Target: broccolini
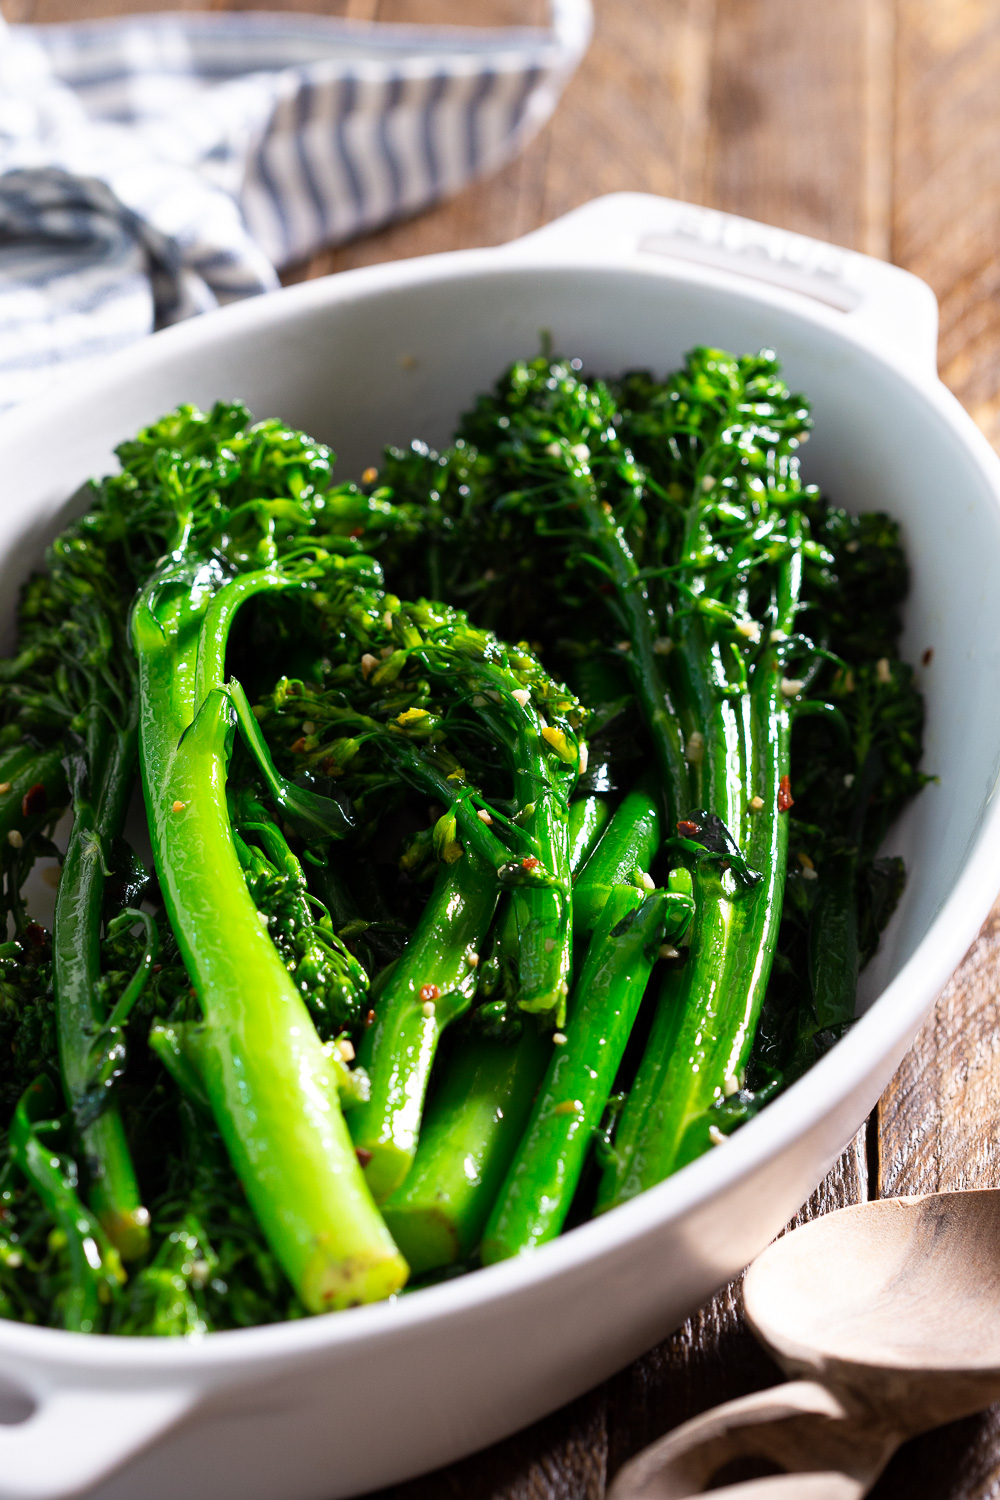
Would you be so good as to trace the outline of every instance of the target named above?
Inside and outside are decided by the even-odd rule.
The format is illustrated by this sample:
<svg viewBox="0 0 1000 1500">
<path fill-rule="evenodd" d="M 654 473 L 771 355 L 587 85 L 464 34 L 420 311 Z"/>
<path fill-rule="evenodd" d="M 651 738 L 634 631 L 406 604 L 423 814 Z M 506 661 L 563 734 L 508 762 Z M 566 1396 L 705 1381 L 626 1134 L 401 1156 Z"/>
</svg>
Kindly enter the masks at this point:
<svg viewBox="0 0 1000 1500">
<path fill-rule="evenodd" d="M 893 819 L 920 787 L 922 703 L 897 649 L 907 569 L 894 523 L 834 508 L 799 473 L 810 410 L 783 384 L 775 357 L 696 349 L 677 373 L 590 380 L 575 359 L 520 360 L 465 414 L 451 448 L 394 450 L 359 483 L 333 483 L 333 454 L 311 439 L 234 404 L 176 410 L 120 447 L 121 472 L 91 485 L 88 511 L 57 539 L 21 596 L 17 654 L 0 663 L 0 865 L 7 932 L 1 951 L 0 1315 L 82 1331 L 181 1336 L 341 1308 L 399 1292 L 407 1280 L 523 1253 L 679 1169 L 751 1118 L 851 1025 L 856 984 L 902 889 L 902 864 L 880 852 Z M 26 881 L 39 860 L 59 874 L 52 931 L 27 906 Z M 138 858 L 130 806 L 140 770 L 153 863 Z"/>
</svg>

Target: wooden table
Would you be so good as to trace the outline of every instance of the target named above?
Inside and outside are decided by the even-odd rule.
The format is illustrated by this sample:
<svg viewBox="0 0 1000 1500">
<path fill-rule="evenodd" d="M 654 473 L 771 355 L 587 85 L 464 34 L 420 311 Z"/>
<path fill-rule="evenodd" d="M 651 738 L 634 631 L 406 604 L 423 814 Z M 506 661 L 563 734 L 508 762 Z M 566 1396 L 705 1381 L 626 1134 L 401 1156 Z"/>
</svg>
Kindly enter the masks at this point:
<svg viewBox="0 0 1000 1500">
<path fill-rule="evenodd" d="M 596 0 L 596 40 L 554 120 L 523 156 L 503 173 L 415 220 L 319 256 L 288 279 L 389 259 L 508 240 L 603 192 L 622 188 L 657 192 L 727 209 L 891 259 L 928 279 L 941 301 L 941 374 L 993 441 L 1000 437 L 1000 0 Z M 652 1438 L 716 1402 L 772 1382 L 778 1374 L 740 1322 L 738 1284 L 725 1288 L 669 1339 L 605 1385 L 515 1437 L 446 1470 L 381 1493 L 379 1500 L 602 1500 L 608 1480 L 628 1457 Z M 1000 1097 L 1000 1032 L 995 1019 L 1000 923 L 999 904 L 871 1118 L 804 1211 L 808 1215 L 873 1196 L 1000 1184 L 997 1101 Z M 881 1500 L 977 1500 L 1000 1493 L 1000 1413 L 998 1409 L 913 1442 L 898 1455 L 873 1493 Z M 493 24 L 542 18 L 540 0 L 306 0 L 295 7 L 365 18 Z M 167 8 L 164 0 L 4 0 L 8 20 L 55 20 L 114 11 Z"/>
</svg>

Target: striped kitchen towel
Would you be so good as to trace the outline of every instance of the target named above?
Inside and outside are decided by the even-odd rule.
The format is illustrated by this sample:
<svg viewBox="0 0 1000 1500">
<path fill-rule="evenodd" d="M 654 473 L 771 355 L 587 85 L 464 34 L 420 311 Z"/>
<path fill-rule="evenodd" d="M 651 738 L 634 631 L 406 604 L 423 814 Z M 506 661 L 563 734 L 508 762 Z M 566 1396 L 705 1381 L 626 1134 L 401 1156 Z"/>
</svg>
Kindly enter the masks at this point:
<svg viewBox="0 0 1000 1500">
<path fill-rule="evenodd" d="M 0 26 L 0 410 L 35 393 L 63 372 L 171 322 L 277 285 L 277 271 L 317 250 L 416 211 L 507 162 L 546 121 L 590 40 L 590 0 L 551 0 L 551 26 L 497 30 L 362 23 L 297 14 L 168 13 L 64 24 Z"/>
</svg>

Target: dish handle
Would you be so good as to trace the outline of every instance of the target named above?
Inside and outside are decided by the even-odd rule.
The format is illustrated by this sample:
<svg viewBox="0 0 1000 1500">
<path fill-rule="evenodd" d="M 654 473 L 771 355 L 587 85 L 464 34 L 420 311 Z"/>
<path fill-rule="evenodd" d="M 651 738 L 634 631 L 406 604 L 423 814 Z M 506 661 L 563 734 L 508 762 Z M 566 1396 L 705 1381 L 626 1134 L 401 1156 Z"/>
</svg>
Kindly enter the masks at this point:
<svg viewBox="0 0 1000 1500">
<path fill-rule="evenodd" d="M 658 256 L 719 270 L 807 296 L 841 314 L 858 335 L 920 379 L 937 379 L 938 306 L 933 290 L 917 276 L 884 261 L 799 234 L 720 211 L 648 194 L 616 193 L 597 198 L 504 248 L 515 255 L 522 249 L 534 256 L 549 249 L 563 260 L 576 249 L 588 256 L 604 251 L 618 263 Z"/>
<path fill-rule="evenodd" d="M 37 1392 L 29 1413 L 24 1419 L 0 1424 L 0 1500 L 61 1500 L 87 1491 L 180 1420 L 193 1403 L 195 1394 L 189 1389 L 169 1388 L 131 1391 L 96 1387 L 59 1387 Z"/>
</svg>

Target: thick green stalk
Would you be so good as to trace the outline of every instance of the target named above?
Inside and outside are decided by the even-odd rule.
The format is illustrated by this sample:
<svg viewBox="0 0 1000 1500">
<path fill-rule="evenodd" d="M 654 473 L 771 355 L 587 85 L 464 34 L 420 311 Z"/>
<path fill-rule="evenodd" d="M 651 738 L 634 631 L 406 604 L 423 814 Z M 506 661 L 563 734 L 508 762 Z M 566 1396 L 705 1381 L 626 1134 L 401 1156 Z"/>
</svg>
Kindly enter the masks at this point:
<svg viewBox="0 0 1000 1500">
<path fill-rule="evenodd" d="M 573 892 L 574 926 L 578 939 L 589 935 L 597 925 L 613 888 L 622 885 L 642 886 L 641 875 L 647 874 L 662 841 L 662 819 L 658 800 L 654 792 L 651 778 L 645 777 L 623 799 L 586 864 L 575 879 Z"/>
<path fill-rule="evenodd" d="M 382 1205 L 387 1224 L 415 1274 L 466 1260 L 477 1247 L 491 1205 L 501 1185 L 528 1120 L 536 1087 L 554 1050 L 551 1037 L 529 1020 L 516 1045 L 490 1038 L 463 1041 L 452 1058 L 422 1128 L 419 1148 L 412 1170 L 401 1187 Z"/>
<path fill-rule="evenodd" d="M 204 1028 L 197 1022 L 179 1022 L 172 1025 L 158 1024 L 149 1031 L 149 1043 L 189 1102 L 210 1115 L 211 1107 L 202 1076 L 201 1056 Z M 329 1063 L 331 1080 L 336 1090 L 341 1109 L 346 1111 L 367 1101 L 369 1094 L 369 1081 L 366 1071 L 359 1067 L 350 1067 L 339 1050 L 336 1041 L 323 1043 L 323 1052 Z"/>
<path fill-rule="evenodd" d="M 569 871 L 568 823 L 566 809 L 550 794 L 537 791 L 537 778 L 528 770 L 515 776 L 515 794 L 523 804 L 532 794 L 537 798 L 534 813 L 524 825 L 553 884 L 543 887 L 521 886 L 513 891 L 512 904 L 518 935 L 520 984 L 517 1004 L 527 1012 L 553 1016 L 556 1026 L 563 1023 L 572 965 L 572 908 Z"/>
<path fill-rule="evenodd" d="M 538 1086 L 554 1050 L 550 1032 L 542 1032 L 528 1019 L 516 1041 L 475 1037 L 459 1039 L 425 1114 L 414 1166 L 400 1189 L 382 1206 L 388 1224 L 415 1273 L 465 1260 L 476 1249 L 491 1207 L 524 1131 Z M 602 798 L 590 796 L 575 799 L 568 812 L 571 873 L 580 871 L 609 819 L 609 808 Z M 510 905 L 498 921 L 500 944 L 512 915 Z"/>
<path fill-rule="evenodd" d="M 604 798 L 595 795 L 577 796 L 569 806 L 568 839 L 568 852 L 570 867 L 575 883 L 583 866 L 598 840 L 602 836 L 611 817 L 611 808 Z"/>
<path fill-rule="evenodd" d="M 369 1157 L 365 1170 L 367 1182 L 377 1202 L 382 1202 L 404 1182 L 416 1154 L 422 1113 L 432 1064 L 443 1028 L 469 1008 L 475 993 L 479 959 L 497 904 L 499 889 L 492 873 L 469 849 L 457 862 L 442 865 L 418 925 L 377 1001 L 375 1019 L 361 1043 L 358 1060 L 370 1075 L 370 1100 L 352 1112 L 350 1124 L 355 1145 Z"/>
<path fill-rule="evenodd" d="M 549 768 L 553 755 L 544 720 L 531 700 L 516 703 L 502 674 L 493 667 L 492 678 L 507 690 L 508 714 L 514 713 L 514 735 L 511 741 L 509 719 L 485 702 L 481 710 L 484 721 L 493 727 L 498 743 L 507 744 L 513 780 L 514 801 L 519 810 L 518 823 L 530 854 L 518 863 L 524 871 L 524 882 L 514 885 L 512 905 L 518 936 L 520 978 L 518 1004 L 526 1012 L 551 1016 L 557 1026 L 563 1022 L 572 966 L 572 873 L 570 861 L 569 799 L 575 775 L 578 753 L 564 741 L 559 760 L 569 756 L 574 775 L 561 778 Z M 545 872 L 546 884 L 537 883 L 536 866 Z M 488 681 L 488 668 L 479 669 Z"/>
<path fill-rule="evenodd" d="M 225 794 L 231 707 L 222 687 L 223 644 L 214 628 L 199 671 L 200 700 L 194 682 L 208 587 L 197 559 L 187 562 L 181 547 L 138 598 L 131 623 L 140 672 L 140 742 L 143 782 L 154 857 L 166 908 L 205 1018 L 198 1051 L 201 1076 L 223 1141 L 264 1234 L 306 1306 L 314 1313 L 386 1297 L 403 1285 L 407 1269 L 372 1202 L 337 1102 L 327 1060 L 304 1003 L 260 921 L 236 854 Z M 286 587 L 289 581 L 278 570 L 239 578 L 237 596 L 241 601 L 256 590 Z M 223 619 L 225 601 L 216 599 L 211 621 Z"/>
<path fill-rule="evenodd" d="M 690 955 L 683 969 L 667 976 L 650 1039 L 615 1135 L 615 1161 L 606 1169 L 597 1200 L 599 1211 L 636 1194 L 697 1157 L 713 1143 L 711 1105 L 740 1087 L 769 976 L 780 919 L 786 868 L 790 721 L 788 701 L 782 691 L 781 641 L 794 627 L 801 582 L 800 526 L 790 519 L 791 551 L 779 573 L 775 631 L 754 665 L 748 692 L 740 697 L 742 725 L 727 700 L 705 739 L 707 784 L 714 810 L 738 839 L 751 869 L 762 873 L 756 884 L 742 883 L 718 861 L 703 860 L 694 870 L 696 912 L 690 939 Z M 749 741 L 745 772 L 737 744 Z M 749 803 L 754 795 L 762 804 L 755 810 Z"/>
<path fill-rule="evenodd" d="M 100 941 L 107 851 L 123 825 L 135 773 L 136 735 L 134 727 L 113 730 L 100 707 L 94 711 L 87 746 L 87 770 L 78 783 L 73 800 L 74 822 L 60 876 L 53 929 L 53 970 L 60 1062 L 64 1091 L 80 1137 L 89 1183 L 89 1205 L 124 1260 L 135 1260 L 146 1254 L 149 1244 L 149 1212 L 143 1205 L 119 1109 L 107 1086 L 96 1080 L 96 1046 L 107 1018 L 100 988 L 101 966 Z"/>
<path fill-rule="evenodd" d="M 678 936 L 691 918 L 691 900 L 658 890 L 645 898 L 634 886 L 620 885 L 612 890 L 591 940 L 585 964 L 572 996 L 567 1042 L 554 1050 L 529 1123 L 483 1233 L 482 1258 L 486 1264 L 521 1254 L 555 1237 L 563 1226 L 577 1188 L 593 1136 L 607 1102 L 662 940 Z"/>
</svg>

